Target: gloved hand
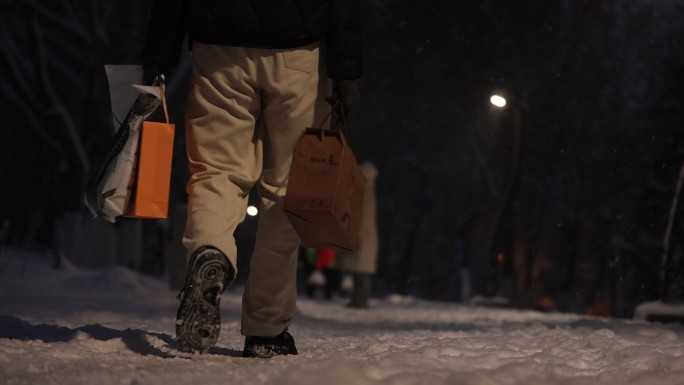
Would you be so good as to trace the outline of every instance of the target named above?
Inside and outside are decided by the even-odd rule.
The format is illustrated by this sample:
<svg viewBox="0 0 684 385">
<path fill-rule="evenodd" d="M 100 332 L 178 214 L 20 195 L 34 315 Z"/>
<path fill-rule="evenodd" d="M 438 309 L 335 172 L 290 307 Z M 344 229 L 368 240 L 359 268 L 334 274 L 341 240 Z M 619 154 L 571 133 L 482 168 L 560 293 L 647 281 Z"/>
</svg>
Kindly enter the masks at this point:
<svg viewBox="0 0 684 385">
<path fill-rule="evenodd" d="M 341 103 L 345 114 L 348 114 L 351 110 L 358 102 L 360 98 L 360 94 L 355 80 L 334 80 L 333 83 L 333 97 Z"/>
<path fill-rule="evenodd" d="M 164 83 L 167 84 L 169 83 L 171 74 L 172 74 L 174 67 L 170 66 L 163 66 L 148 64 L 143 64 L 143 80 L 146 85 L 158 85 L 157 79 L 159 76 L 164 75 Z"/>
</svg>

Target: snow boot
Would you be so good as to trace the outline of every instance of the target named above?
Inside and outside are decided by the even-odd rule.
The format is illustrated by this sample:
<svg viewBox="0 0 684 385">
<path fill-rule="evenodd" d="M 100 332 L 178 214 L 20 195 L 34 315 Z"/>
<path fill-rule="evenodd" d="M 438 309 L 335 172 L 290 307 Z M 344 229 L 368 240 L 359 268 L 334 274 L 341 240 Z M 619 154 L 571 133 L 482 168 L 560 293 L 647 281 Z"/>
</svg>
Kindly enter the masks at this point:
<svg viewBox="0 0 684 385">
<path fill-rule="evenodd" d="M 221 324 L 220 309 L 220 297 L 225 289 L 235 276 L 234 270 L 225 256 L 219 250 L 209 247 L 203 247 L 194 254 L 190 261 L 190 266 L 185 285 L 179 295 L 180 303 L 177 315 L 176 326 L 176 339 L 183 351 L 205 353 L 216 344 L 219 336 Z"/>
<path fill-rule="evenodd" d="M 245 344 L 243 352 L 243 357 L 260 358 L 269 358 L 281 355 L 296 355 L 298 354 L 293 337 L 291 335 L 287 330 L 274 337 L 248 336 L 245 339 Z"/>
</svg>

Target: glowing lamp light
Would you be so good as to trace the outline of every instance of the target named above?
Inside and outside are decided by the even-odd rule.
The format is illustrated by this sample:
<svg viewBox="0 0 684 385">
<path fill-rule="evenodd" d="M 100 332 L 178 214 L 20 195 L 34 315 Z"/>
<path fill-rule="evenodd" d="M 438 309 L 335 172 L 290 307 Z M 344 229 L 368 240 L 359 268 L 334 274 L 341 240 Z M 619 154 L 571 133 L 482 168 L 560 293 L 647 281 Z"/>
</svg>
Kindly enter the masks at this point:
<svg viewBox="0 0 684 385">
<path fill-rule="evenodd" d="M 253 217 L 257 215 L 259 210 L 254 206 L 251 206 L 251 205 L 247 207 L 247 214 Z"/>
<path fill-rule="evenodd" d="M 502 108 L 507 105 L 507 101 L 504 97 L 495 94 L 490 97 L 490 103 L 497 107 Z"/>
</svg>

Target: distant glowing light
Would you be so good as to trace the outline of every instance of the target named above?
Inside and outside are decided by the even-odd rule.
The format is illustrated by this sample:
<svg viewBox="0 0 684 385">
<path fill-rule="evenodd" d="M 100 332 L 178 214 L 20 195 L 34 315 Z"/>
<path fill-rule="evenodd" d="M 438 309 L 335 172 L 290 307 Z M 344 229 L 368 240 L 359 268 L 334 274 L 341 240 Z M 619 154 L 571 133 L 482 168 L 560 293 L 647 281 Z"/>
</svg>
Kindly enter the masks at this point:
<svg viewBox="0 0 684 385">
<path fill-rule="evenodd" d="M 498 107 L 501 108 L 507 105 L 507 100 L 503 97 L 499 95 L 493 95 L 490 97 L 490 101 L 493 105 Z"/>
<path fill-rule="evenodd" d="M 496 257 L 497 261 L 497 262 L 501 264 L 505 262 L 506 256 L 503 252 L 499 252 Z"/>
<path fill-rule="evenodd" d="M 247 214 L 251 216 L 255 216 L 257 215 L 259 210 L 254 206 L 248 206 L 247 209 Z"/>
</svg>

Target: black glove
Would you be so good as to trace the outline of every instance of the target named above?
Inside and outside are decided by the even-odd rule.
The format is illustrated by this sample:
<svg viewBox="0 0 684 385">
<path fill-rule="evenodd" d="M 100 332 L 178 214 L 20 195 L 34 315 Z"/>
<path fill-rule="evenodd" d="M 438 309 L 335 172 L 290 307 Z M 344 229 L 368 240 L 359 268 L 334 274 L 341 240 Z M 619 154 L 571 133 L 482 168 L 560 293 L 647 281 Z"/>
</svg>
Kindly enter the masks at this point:
<svg viewBox="0 0 684 385">
<path fill-rule="evenodd" d="M 158 77 L 162 75 L 164 76 L 164 83 L 168 84 L 170 80 L 169 80 L 174 68 L 175 67 L 169 66 L 163 66 L 147 64 L 143 64 L 143 80 L 146 85 L 155 85 L 159 84 Z"/>
<path fill-rule="evenodd" d="M 333 97 L 342 104 L 343 109 L 345 114 L 348 114 L 351 110 L 358 102 L 360 98 L 359 90 L 355 80 L 334 80 L 333 83 Z"/>
</svg>

